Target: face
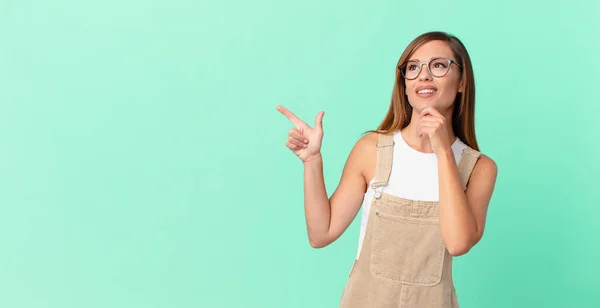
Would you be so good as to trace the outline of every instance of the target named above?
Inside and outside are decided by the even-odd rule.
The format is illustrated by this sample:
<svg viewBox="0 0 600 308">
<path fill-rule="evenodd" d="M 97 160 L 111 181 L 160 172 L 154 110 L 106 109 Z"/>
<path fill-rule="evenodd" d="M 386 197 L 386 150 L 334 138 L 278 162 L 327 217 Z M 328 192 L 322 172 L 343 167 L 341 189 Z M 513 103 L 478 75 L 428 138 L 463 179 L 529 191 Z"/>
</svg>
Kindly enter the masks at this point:
<svg viewBox="0 0 600 308">
<path fill-rule="evenodd" d="M 450 109 L 455 99 L 458 92 L 463 92 L 464 88 L 461 79 L 461 68 L 454 63 L 449 64 L 449 69 L 444 77 L 435 77 L 445 71 L 449 63 L 442 59 L 431 63 L 431 69 L 434 74 L 430 73 L 426 65 L 422 65 L 417 77 L 412 80 L 405 79 L 405 84 L 406 94 L 410 104 L 414 109 L 418 111 L 427 106 L 431 106 L 441 111 Z M 443 57 L 452 60 L 457 61 L 447 43 L 443 41 L 429 41 L 418 48 L 408 60 L 417 60 L 421 62 L 429 61 L 433 58 Z M 406 73 L 416 75 L 419 66 L 411 63 L 405 70 Z"/>
</svg>

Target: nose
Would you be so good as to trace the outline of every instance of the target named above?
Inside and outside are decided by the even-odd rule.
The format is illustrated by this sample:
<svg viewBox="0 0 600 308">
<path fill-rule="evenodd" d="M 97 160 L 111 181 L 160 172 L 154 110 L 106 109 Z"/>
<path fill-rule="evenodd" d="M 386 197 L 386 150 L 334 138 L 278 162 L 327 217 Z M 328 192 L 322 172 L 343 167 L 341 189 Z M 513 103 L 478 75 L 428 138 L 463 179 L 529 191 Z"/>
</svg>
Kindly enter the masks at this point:
<svg viewBox="0 0 600 308">
<path fill-rule="evenodd" d="M 426 80 L 432 80 L 432 76 L 430 74 L 428 67 L 428 63 L 421 63 L 421 68 L 418 76 L 419 80 L 423 81 Z"/>
</svg>

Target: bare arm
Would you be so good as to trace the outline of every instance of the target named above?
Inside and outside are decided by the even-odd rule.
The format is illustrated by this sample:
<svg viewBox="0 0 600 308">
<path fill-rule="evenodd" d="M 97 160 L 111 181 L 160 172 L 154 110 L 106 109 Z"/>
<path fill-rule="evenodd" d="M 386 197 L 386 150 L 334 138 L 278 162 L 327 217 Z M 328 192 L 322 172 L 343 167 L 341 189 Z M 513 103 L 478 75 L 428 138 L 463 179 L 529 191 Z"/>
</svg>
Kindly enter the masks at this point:
<svg viewBox="0 0 600 308">
<path fill-rule="evenodd" d="M 448 152 L 439 156 L 440 210 L 440 225 L 442 236 L 449 253 L 455 256 L 461 255 L 466 253 L 479 242 L 483 234 L 488 208 L 497 175 L 497 167 L 494 161 L 488 157 L 483 155 L 479 158 L 471 176 L 467 190 L 463 193 L 456 162 L 452 153 Z"/>
<path fill-rule="evenodd" d="M 303 161 L 304 171 L 304 205 L 307 230 L 309 241 L 312 247 L 319 248 L 325 247 L 340 237 L 354 219 L 360 208 L 367 185 L 369 170 L 374 169 L 376 157 L 376 150 L 377 134 L 370 134 L 362 137 L 353 148 L 344 167 L 339 184 L 332 196 L 328 198 L 323 175 L 323 160 L 320 151 L 323 134 L 322 125 L 323 112 L 316 117 L 314 129 L 309 126 L 284 107 L 278 105 L 277 109 L 294 123 L 294 128 L 289 131 L 289 137 L 285 144 Z"/>
<path fill-rule="evenodd" d="M 449 142 L 448 133 L 449 126 L 443 115 L 433 107 L 426 107 L 421 112 L 421 117 L 418 124 L 418 134 L 421 136 L 428 135 L 432 148 L 438 159 L 438 169 L 440 220 L 440 228 L 443 241 L 450 254 L 457 256 L 467 253 L 482 237 L 486 219 L 488 206 L 493 192 L 497 175 L 497 167 L 494 161 L 488 157 L 483 155 L 479 158 L 471 175 L 467 189 L 463 192 L 457 165 Z"/>
<path fill-rule="evenodd" d="M 306 222 L 310 245 L 317 248 L 325 247 L 340 237 L 355 218 L 361 206 L 368 182 L 362 170 L 366 168 L 364 162 L 372 161 L 375 154 L 374 150 L 373 135 L 367 135 L 359 140 L 352 150 L 345 165 L 338 187 L 328 200 L 323 177 L 323 161 L 320 155 L 304 163 L 304 191 Z"/>
</svg>

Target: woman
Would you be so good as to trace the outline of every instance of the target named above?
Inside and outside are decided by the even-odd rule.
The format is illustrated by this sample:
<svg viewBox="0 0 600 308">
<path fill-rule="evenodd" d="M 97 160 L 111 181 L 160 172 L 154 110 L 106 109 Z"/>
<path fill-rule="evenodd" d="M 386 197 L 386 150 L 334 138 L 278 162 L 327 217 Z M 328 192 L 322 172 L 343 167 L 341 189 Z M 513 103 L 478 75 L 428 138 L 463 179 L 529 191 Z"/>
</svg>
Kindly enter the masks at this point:
<svg viewBox="0 0 600 308">
<path fill-rule="evenodd" d="M 322 124 L 323 112 L 319 112 L 313 129 L 283 106 L 276 108 L 294 123 L 286 144 L 304 163 L 304 191 L 306 222 L 310 244 L 316 248 L 326 246 L 340 237 L 354 219 L 362 205 L 361 229 L 357 254 L 341 299 L 341 307 L 421 307 L 426 308 L 459 307 L 452 277 L 452 257 L 465 254 L 482 238 L 488 206 L 496 182 L 497 170 L 495 161 L 479 152 L 474 127 L 475 87 L 470 58 L 462 42 L 454 36 L 441 32 L 429 32 L 418 37 L 410 43 L 399 59 L 390 107 L 383 121 L 377 129 L 360 138 L 352 150 L 345 165 L 339 185 L 329 199 L 324 184 L 322 158 L 320 151 L 323 134 Z"/>
</svg>

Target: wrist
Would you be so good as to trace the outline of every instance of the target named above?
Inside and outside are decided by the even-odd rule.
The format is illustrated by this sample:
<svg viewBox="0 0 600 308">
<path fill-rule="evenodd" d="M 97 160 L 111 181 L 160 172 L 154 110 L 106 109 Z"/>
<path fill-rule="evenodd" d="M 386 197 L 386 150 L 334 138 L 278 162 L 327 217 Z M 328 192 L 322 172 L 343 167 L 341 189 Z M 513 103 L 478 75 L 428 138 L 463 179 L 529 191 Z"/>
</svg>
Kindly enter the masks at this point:
<svg viewBox="0 0 600 308">
<path fill-rule="evenodd" d="M 443 160 L 441 159 L 448 160 L 454 160 L 454 154 L 451 148 L 449 146 L 448 148 L 440 150 L 437 154 L 438 160 Z"/>
<path fill-rule="evenodd" d="M 310 156 L 303 160 L 302 161 L 304 165 L 316 163 L 318 163 L 322 161 L 322 157 L 320 152 Z"/>
</svg>

